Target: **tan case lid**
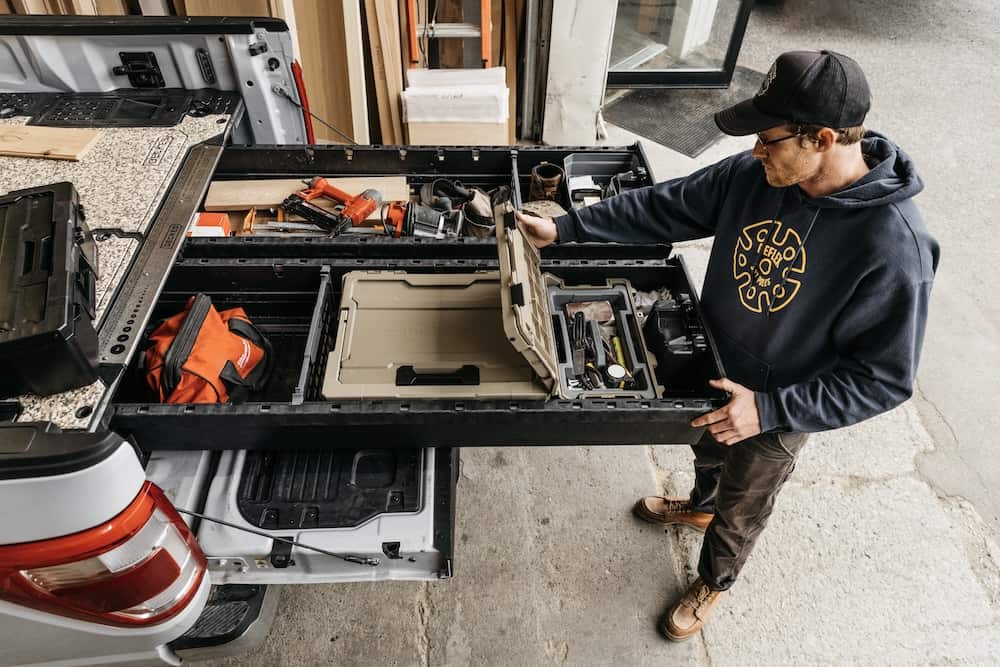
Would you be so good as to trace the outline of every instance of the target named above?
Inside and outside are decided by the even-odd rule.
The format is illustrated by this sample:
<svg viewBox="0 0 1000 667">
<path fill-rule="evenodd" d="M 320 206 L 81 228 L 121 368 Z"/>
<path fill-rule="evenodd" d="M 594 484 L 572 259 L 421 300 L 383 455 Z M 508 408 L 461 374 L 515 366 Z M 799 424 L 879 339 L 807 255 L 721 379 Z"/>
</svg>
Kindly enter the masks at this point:
<svg viewBox="0 0 1000 667">
<path fill-rule="evenodd" d="M 534 368 L 508 341 L 502 324 L 501 277 L 498 272 L 467 274 L 410 274 L 384 271 L 366 272 L 348 272 L 344 277 L 336 344 L 328 359 L 322 391 L 324 399 L 384 398 L 495 399 L 545 399 L 548 395 L 546 389 L 536 381 Z M 410 365 L 420 372 L 451 371 L 470 364 L 479 369 L 481 383 L 474 385 L 396 385 L 398 367 Z"/>
<path fill-rule="evenodd" d="M 513 347 L 524 356 L 550 394 L 558 393 L 558 367 L 553 328 L 545 281 L 541 272 L 540 254 L 517 223 L 512 205 L 507 201 L 494 207 L 501 279 L 501 298 L 504 330 Z"/>
</svg>

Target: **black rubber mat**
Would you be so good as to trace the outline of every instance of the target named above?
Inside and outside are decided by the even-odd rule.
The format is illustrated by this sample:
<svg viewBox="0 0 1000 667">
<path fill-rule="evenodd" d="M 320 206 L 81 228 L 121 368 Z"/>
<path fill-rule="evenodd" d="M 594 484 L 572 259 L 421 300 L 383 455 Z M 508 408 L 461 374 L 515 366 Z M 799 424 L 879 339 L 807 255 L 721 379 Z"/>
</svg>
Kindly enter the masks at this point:
<svg viewBox="0 0 1000 667">
<path fill-rule="evenodd" d="M 765 74 L 743 67 L 737 67 L 730 85 L 727 89 L 639 89 L 611 104 L 603 110 L 606 121 L 691 157 L 696 157 L 723 136 L 714 123 L 713 116 L 719 110 L 753 96 L 759 88 Z"/>
<path fill-rule="evenodd" d="M 242 516 L 253 525 L 266 529 L 339 528 L 356 526 L 381 513 L 414 512 L 421 509 L 420 489 L 422 470 L 422 449 L 391 450 L 362 449 L 253 451 L 247 453 L 237 503 Z"/>
</svg>

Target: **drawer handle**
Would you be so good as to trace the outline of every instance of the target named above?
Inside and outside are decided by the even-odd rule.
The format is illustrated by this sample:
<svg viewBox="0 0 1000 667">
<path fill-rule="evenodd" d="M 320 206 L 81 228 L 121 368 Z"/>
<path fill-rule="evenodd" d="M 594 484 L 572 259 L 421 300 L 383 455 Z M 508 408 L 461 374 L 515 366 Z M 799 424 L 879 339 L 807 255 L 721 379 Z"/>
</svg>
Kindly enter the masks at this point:
<svg viewBox="0 0 1000 667">
<path fill-rule="evenodd" d="M 396 386 L 412 386 L 455 385 L 472 386 L 480 384 L 480 376 L 479 367 L 472 365 L 465 365 L 454 371 L 440 371 L 418 372 L 411 364 L 398 367 L 396 374 Z"/>
</svg>

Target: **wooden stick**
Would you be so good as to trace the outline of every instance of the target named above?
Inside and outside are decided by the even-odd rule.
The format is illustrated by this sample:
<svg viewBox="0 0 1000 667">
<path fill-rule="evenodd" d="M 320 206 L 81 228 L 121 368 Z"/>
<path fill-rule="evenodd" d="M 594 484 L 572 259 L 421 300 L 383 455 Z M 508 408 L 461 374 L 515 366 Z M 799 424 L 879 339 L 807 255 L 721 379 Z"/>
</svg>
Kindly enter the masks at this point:
<svg viewBox="0 0 1000 667">
<path fill-rule="evenodd" d="M 406 12 L 408 41 L 409 63 L 410 68 L 415 67 L 421 64 L 421 60 L 417 32 L 417 23 L 416 0 L 406 0 Z"/>
</svg>

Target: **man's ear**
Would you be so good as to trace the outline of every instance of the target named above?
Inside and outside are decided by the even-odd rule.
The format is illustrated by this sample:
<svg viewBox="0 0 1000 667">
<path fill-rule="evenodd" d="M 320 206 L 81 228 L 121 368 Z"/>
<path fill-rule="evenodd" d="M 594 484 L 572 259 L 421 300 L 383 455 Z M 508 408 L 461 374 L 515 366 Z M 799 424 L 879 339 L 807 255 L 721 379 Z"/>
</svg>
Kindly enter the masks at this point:
<svg viewBox="0 0 1000 667">
<path fill-rule="evenodd" d="M 837 136 L 838 136 L 836 131 L 830 128 L 824 127 L 817 132 L 815 144 L 818 152 L 825 152 L 831 149 L 836 144 Z"/>
</svg>

